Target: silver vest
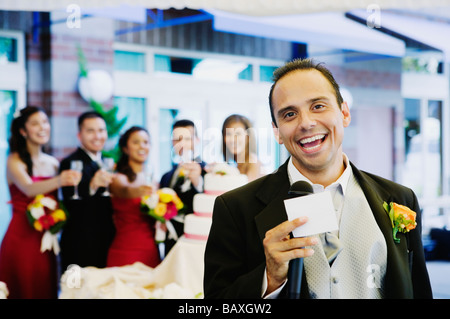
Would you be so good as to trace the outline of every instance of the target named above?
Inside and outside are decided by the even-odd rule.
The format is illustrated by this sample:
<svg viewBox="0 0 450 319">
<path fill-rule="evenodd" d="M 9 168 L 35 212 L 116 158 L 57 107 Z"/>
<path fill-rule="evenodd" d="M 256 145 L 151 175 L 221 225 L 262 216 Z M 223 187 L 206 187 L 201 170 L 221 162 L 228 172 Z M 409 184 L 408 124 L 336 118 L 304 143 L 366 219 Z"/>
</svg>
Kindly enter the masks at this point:
<svg viewBox="0 0 450 319">
<path fill-rule="evenodd" d="M 374 299 L 383 297 L 383 283 L 385 275 L 387 262 L 387 248 L 385 239 L 374 217 L 370 207 L 361 188 L 352 173 L 347 186 L 345 199 L 343 203 L 339 228 L 339 239 L 342 249 L 330 266 L 324 252 L 323 246 L 320 240 L 318 244 L 312 247 L 316 252 L 310 257 L 304 258 L 304 266 L 309 290 L 311 298 L 326 299 Z"/>
</svg>

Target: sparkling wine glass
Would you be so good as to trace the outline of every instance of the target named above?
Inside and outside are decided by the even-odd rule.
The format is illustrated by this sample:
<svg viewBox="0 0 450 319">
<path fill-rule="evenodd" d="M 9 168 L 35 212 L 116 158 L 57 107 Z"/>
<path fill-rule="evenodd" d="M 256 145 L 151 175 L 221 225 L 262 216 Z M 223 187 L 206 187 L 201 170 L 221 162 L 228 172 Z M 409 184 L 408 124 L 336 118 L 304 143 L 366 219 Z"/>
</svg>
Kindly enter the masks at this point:
<svg viewBox="0 0 450 319">
<path fill-rule="evenodd" d="M 109 158 L 105 157 L 102 161 L 102 169 L 103 169 L 109 173 L 113 173 L 114 171 L 115 162 L 113 158 Z M 109 196 L 111 195 L 109 191 L 109 186 L 107 186 L 105 191 L 104 191 L 102 195 L 105 196 Z"/>
<path fill-rule="evenodd" d="M 191 150 L 183 150 L 183 153 L 181 155 L 181 162 L 184 163 L 189 163 L 193 161 L 193 151 Z"/>
<path fill-rule="evenodd" d="M 145 185 L 149 186 L 153 186 L 153 173 L 151 171 L 148 171 L 144 172 L 144 179 L 145 179 L 144 181 Z"/>
<path fill-rule="evenodd" d="M 75 161 L 71 161 L 71 170 L 77 171 L 81 173 L 82 173 L 83 166 L 83 162 L 80 160 L 73 160 Z M 78 184 L 80 183 L 81 179 L 80 177 L 80 179 L 76 184 L 74 187 L 74 194 L 72 197 L 72 199 L 80 199 L 80 197 L 78 193 Z"/>
</svg>

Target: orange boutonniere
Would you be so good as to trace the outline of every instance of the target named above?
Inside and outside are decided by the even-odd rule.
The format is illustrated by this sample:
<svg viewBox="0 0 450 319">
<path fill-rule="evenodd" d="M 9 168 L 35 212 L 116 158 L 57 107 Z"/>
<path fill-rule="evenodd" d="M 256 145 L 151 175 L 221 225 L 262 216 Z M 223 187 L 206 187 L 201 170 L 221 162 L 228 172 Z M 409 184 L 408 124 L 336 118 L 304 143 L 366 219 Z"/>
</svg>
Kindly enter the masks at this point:
<svg viewBox="0 0 450 319">
<path fill-rule="evenodd" d="M 396 237 L 398 232 L 406 233 L 415 228 L 417 224 L 416 221 L 416 213 L 409 208 L 405 206 L 392 202 L 388 203 L 384 202 L 383 206 L 389 217 L 393 228 L 393 236 L 395 243 L 399 243 L 400 239 Z"/>
</svg>

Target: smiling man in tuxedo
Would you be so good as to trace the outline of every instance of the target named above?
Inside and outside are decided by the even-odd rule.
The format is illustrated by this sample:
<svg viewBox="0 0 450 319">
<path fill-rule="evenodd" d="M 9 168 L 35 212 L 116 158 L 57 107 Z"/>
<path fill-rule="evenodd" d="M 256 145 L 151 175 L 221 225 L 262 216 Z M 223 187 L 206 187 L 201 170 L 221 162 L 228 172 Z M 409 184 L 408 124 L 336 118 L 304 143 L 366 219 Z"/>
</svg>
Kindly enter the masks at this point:
<svg viewBox="0 0 450 319">
<path fill-rule="evenodd" d="M 70 169 L 72 161 L 77 160 L 83 162 L 82 178 L 78 186 L 80 199 L 73 199 L 74 187 L 62 187 L 63 202 L 68 211 L 69 217 L 61 235 L 61 272 L 66 271 L 69 265 L 75 264 L 81 267 L 92 266 L 100 268 L 106 267 L 106 259 L 109 248 L 115 233 L 115 229 L 112 218 L 112 206 L 110 197 L 103 194 L 112 179 L 112 174 L 102 169 L 102 151 L 108 137 L 106 124 L 102 116 L 96 112 L 85 112 L 78 117 L 78 138 L 81 144 L 74 152 L 61 161 L 60 170 Z"/>
<path fill-rule="evenodd" d="M 431 298 L 432 294 L 426 268 L 421 237 L 421 219 L 420 210 L 416 196 L 410 189 L 377 176 L 358 170 L 342 151 L 344 129 L 350 125 L 351 119 L 349 108 L 339 92 L 339 86 L 328 69 L 310 59 L 292 61 L 274 72 L 274 81 L 269 96 L 274 133 L 278 143 L 285 145 L 291 156 L 277 171 L 216 198 L 213 216 L 213 221 L 205 253 L 204 291 L 206 298 L 282 298 L 287 296 L 288 269 L 290 260 L 297 258 L 304 258 L 304 269 L 302 273 L 301 298 Z M 308 222 L 303 218 L 288 221 L 284 206 L 291 184 L 301 180 L 309 182 L 315 192 L 330 191 L 339 227 L 339 232 L 301 238 L 290 238 L 290 232 Z M 394 241 L 391 221 L 383 206 L 384 202 L 394 202 L 408 207 L 417 213 L 417 227 L 408 233 L 398 235 L 400 242 Z M 331 241 L 335 242 L 333 254 L 328 254 Z"/>
<path fill-rule="evenodd" d="M 185 206 L 183 214 L 179 214 L 171 221 L 177 233 L 178 237 L 182 236 L 184 232 L 184 221 L 185 215 L 193 213 L 193 199 L 196 194 L 203 192 L 203 178 L 206 173 L 205 169 L 206 163 L 202 161 L 200 157 L 195 156 L 195 149 L 198 139 L 195 123 L 187 119 L 176 120 L 172 127 L 172 151 L 173 159 L 172 169 L 161 176 L 160 184 L 160 188 L 167 187 L 172 188 L 177 194 Z M 177 241 L 170 237 L 167 232 L 165 243 L 165 255 L 167 255 Z"/>
</svg>

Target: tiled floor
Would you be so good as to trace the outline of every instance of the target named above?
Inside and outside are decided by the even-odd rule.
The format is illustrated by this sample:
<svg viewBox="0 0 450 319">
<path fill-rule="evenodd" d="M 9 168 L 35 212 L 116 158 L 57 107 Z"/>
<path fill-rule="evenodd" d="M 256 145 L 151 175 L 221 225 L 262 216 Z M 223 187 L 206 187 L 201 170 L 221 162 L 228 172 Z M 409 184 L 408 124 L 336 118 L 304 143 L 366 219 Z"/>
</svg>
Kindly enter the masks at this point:
<svg viewBox="0 0 450 319">
<path fill-rule="evenodd" d="M 429 274 L 433 292 L 433 297 L 436 299 L 450 299 L 450 261 L 441 261 L 438 260 L 434 261 L 427 261 L 427 267 Z"/>
</svg>

